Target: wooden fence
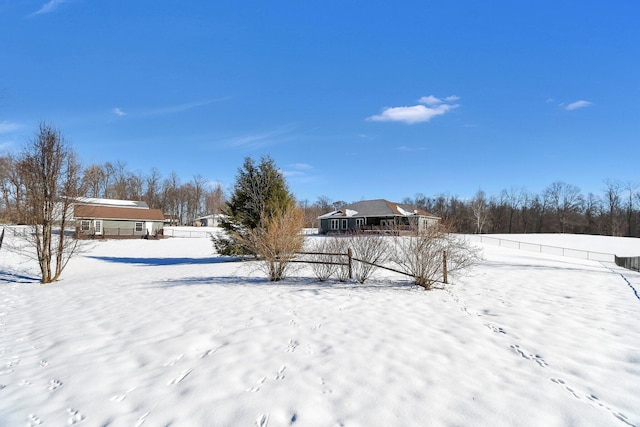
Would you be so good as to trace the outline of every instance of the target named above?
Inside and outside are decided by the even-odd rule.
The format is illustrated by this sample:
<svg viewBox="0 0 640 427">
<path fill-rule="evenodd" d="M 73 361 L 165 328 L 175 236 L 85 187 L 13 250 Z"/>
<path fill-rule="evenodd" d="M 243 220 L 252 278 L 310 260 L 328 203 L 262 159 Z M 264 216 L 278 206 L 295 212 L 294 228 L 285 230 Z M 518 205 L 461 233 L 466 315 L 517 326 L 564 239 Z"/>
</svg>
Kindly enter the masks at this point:
<svg viewBox="0 0 640 427">
<path fill-rule="evenodd" d="M 374 263 L 369 262 L 358 258 L 353 257 L 353 253 L 350 247 L 346 253 L 305 252 L 296 252 L 296 255 L 306 255 L 330 257 L 342 257 L 347 258 L 345 262 L 294 259 L 290 260 L 290 262 L 299 263 L 334 265 L 348 266 L 348 275 L 349 279 L 353 279 L 353 261 L 358 262 L 407 276 L 414 277 L 411 273 Z M 448 284 L 447 271 L 447 256 L 446 251 L 443 251 L 443 255 L 442 259 L 443 265 L 443 283 Z"/>
</svg>

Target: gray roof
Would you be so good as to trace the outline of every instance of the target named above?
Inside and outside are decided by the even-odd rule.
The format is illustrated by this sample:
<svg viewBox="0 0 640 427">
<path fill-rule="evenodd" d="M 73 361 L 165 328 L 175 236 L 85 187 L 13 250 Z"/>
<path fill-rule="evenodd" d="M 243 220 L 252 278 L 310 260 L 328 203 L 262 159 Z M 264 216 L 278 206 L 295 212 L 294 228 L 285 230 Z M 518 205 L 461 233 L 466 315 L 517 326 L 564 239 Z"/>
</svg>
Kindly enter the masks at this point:
<svg viewBox="0 0 640 427">
<path fill-rule="evenodd" d="M 321 218 L 340 217 L 381 217 L 404 216 L 423 216 L 436 218 L 438 217 L 413 205 L 392 202 L 382 199 L 376 199 L 374 200 L 365 200 L 350 204 L 340 209 L 321 216 Z"/>
</svg>

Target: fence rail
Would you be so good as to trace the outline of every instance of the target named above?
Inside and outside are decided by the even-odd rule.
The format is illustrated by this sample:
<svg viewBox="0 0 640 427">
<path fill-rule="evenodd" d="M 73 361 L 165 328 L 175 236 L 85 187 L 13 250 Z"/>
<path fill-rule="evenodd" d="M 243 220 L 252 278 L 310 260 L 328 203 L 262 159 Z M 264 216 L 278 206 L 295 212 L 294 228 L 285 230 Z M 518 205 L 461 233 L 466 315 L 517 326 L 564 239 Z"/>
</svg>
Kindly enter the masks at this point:
<svg viewBox="0 0 640 427">
<path fill-rule="evenodd" d="M 607 262 L 615 262 L 616 256 L 613 254 L 598 252 L 559 247 L 518 241 L 487 236 L 488 235 L 466 235 L 472 240 L 480 241 L 480 242 L 504 247 L 542 253 L 596 261 Z"/>
<path fill-rule="evenodd" d="M 209 238 L 213 234 L 211 231 L 197 230 L 185 230 L 168 228 L 164 228 L 164 237 L 189 238 Z"/>
</svg>

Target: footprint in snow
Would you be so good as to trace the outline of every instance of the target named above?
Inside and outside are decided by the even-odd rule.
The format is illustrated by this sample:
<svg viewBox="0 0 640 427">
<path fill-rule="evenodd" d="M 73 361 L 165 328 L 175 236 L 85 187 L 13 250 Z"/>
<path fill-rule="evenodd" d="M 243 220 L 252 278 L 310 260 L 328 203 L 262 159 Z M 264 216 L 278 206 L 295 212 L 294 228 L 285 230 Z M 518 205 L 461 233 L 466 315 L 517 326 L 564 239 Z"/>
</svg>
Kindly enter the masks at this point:
<svg viewBox="0 0 640 427">
<path fill-rule="evenodd" d="M 180 354 L 175 358 L 167 362 L 163 365 L 165 367 L 172 366 L 179 361 L 184 357 L 184 354 Z"/>
<path fill-rule="evenodd" d="M 278 380 L 283 380 L 285 377 L 284 372 L 286 368 L 286 367 L 284 364 L 277 372 L 275 378 L 273 379 Z"/>
<path fill-rule="evenodd" d="M 126 393 L 120 395 L 116 395 L 112 396 L 110 400 L 112 401 L 121 402 L 126 398 L 128 394 L 136 389 L 137 388 L 133 387 L 129 389 L 125 392 Z"/>
<path fill-rule="evenodd" d="M 54 391 L 61 387 L 63 384 L 61 381 L 57 380 L 51 380 L 49 384 L 48 390 L 53 391 Z"/>
<path fill-rule="evenodd" d="M 265 382 L 267 378 L 266 377 L 262 377 L 254 386 L 246 390 L 249 392 L 256 392 L 260 390 L 260 386 Z"/>
<path fill-rule="evenodd" d="M 299 344 L 298 342 L 292 339 L 290 339 L 287 347 L 285 351 L 288 352 L 294 352 Z"/>
<path fill-rule="evenodd" d="M 29 414 L 28 419 L 29 424 L 27 425 L 31 427 L 41 425 L 43 424 L 42 420 L 34 414 Z"/>
<path fill-rule="evenodd" d="M 77 410 L 69 407 L 67 411 L 70 416 L 70 417 L 68 421 L 68 425 L 71 425 L 84 420 L 85 418 L 86 417 Z"/>
<path fill-rule="evenodd" d="M 267 427 L 269 418 L 269 414 L 267 412 L 266 414 L 262 414 L 256 419 L 255 426 L 258 427 Z"/>
<path fill-rule="evenodd" d="M 185 370 L 178 376 L 169 382 L 168 385 L 173 385 L 178 384 L 184 380 L 193 370 L 193 368 L 192 368 Z"/>
<path fill-rule="evenodd" d="M 201 354 L 200 357 L 201 359 L 210 355 L 216 352 L 217 349 L 208 349 L 208 350 Z"/>
</svg>

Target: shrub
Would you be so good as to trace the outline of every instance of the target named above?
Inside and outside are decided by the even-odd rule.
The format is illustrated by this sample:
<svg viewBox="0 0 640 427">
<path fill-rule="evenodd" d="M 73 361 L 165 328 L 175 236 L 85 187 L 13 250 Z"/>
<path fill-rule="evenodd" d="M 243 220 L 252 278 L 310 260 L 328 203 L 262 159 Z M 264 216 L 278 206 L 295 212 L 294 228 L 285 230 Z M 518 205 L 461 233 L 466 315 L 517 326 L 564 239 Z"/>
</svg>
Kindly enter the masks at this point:
<svg viewBox="0 0 640 427">
<path fill-rule="evenodd" d="M 411 236 L 398 236 L 394 239 L 393 254 L 390 260 L 402 271 L 413 277 L 415 284 L 423 287 L 428 290 L 432 288 L 435 283 L 442 281 L 443 263 L 443 253 L 447 252 L 447 271 L 452 272 L 462 270 L 471 266 L 480 258 L 480 252 L 477 248 L 462 238 L 451 233 L 443 226 L 438 225 L 430 227 Z"/>
<path fill-rule="evenodd" d="M 283 210 L 274 211 L 271 216 L 265 216 L 257 227 L 248 230 L 244 233 L 234 235 L 235 239 L 241 244 L 257 255 L 270 281 L 278 281 L 284 278 L 290 262 L 302 248 L 305 239 L 301 232 L 303 224 L 303 211 L 299 208 L 291 206 Z"/>
</svg>

